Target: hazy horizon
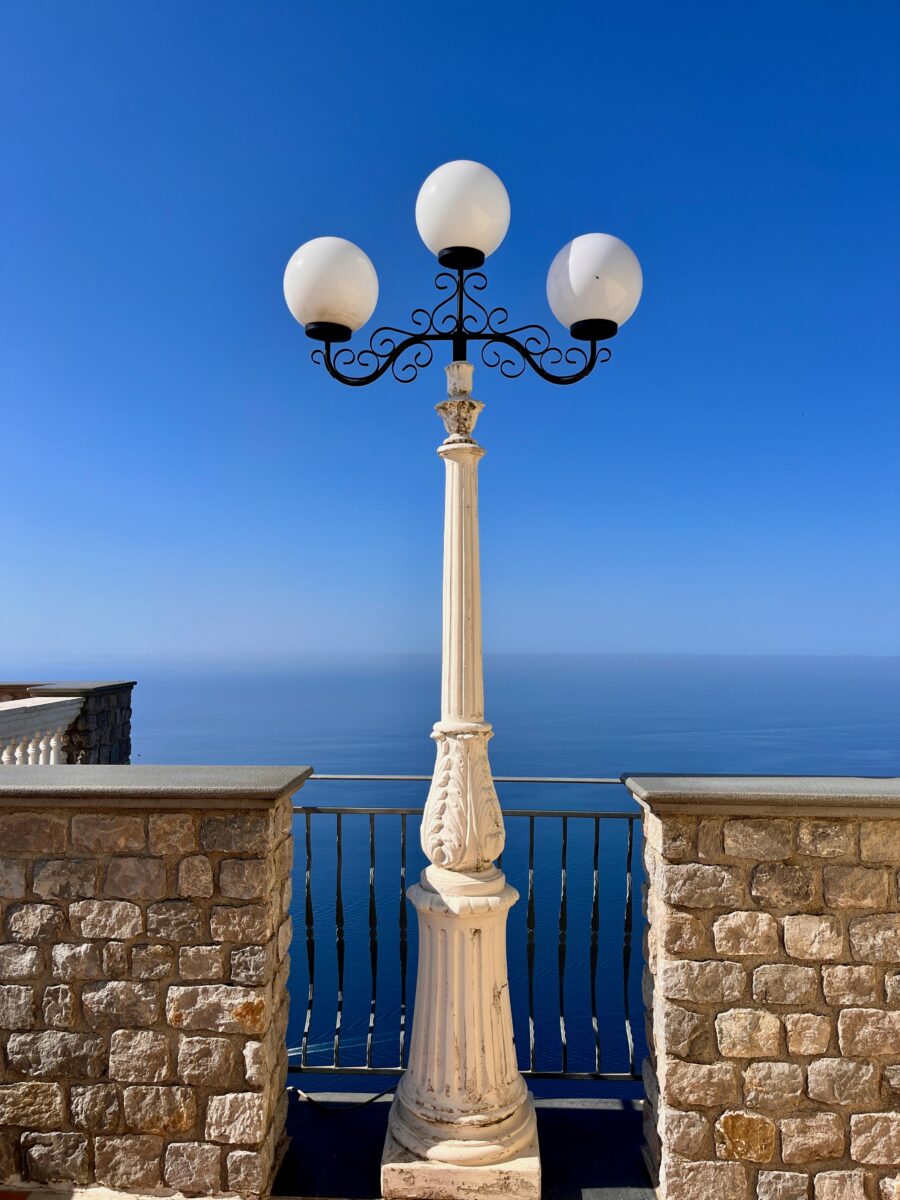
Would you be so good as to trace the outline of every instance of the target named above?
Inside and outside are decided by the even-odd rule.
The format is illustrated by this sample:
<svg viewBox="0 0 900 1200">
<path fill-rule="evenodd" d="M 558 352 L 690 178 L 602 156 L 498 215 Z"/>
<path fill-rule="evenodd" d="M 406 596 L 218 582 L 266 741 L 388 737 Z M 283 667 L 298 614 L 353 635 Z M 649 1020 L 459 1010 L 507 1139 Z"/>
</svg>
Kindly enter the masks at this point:
<svg viewBox="0 0 900 1200">
<path fill-rule="evenodd" d="M 86 657 L 78 654 L 21 658 L 6 656 L 0 663 L 0 681 L 12 682 L 34 678 L 47 682 L 63 677 L 61 671 L 73 680 L 101 679 L 111 670 L 127 672 L 131 663 L 135 673 L 139 668 L 170 669 L 199 667 L 212 670 L 290 670 L 312 664 L 327 665 L 401 664 L 407 662 L 428 662 L 440 669 L 440 649 L 387 651 L 381 650 L 344 651 L 336 650 L 311 651 L 289 655 L 227 656 L 211 652 L 175 655 L 144 653 L 108 653 Z M 484 652 L 485 663 L 504 659 L 553 660 L 658 659 L 689 660 L 814 660 L 900 662 L 900 653 L 808 653 L 676 651 L 601 651 L 504 650 Z M 58 663 L 59 671 L 52 669 Z"/>
</svg>

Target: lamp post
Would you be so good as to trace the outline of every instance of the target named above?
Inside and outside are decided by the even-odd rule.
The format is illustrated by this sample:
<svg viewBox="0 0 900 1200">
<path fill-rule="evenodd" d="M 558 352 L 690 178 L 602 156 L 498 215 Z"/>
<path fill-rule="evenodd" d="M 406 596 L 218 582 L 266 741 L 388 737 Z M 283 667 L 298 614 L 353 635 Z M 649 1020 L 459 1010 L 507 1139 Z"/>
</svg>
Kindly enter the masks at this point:
<svg viewBox="0 0 900 1200">
<path fill-rule="evenodd" d="M 377 272 L 363 251 L 343 238 L 323 237 L 307 242 L 294 253 L 285 270 L 284 291 L 289 309 L 309 337 L 323 344 L 312 353 L 334 378 L 350 386 L 370 385 L 389 371 L 398 382 L 411 382 L 432 360 L 435 345 L 449 342 L 448 397 L 436 406 L 448 435 L 438 449 L 446 468 L 444 547 L 441 717 L 431 732 L 437 746 L 435 769 L 421 825 L 421 845 L 430 864 L 407 893 L 419 920 L 419 961 L 409 1063 L 395 1094 L 382 1164 L 384 1197 L 540 1196 L 540 1166 L 533 1103 L 516 1062 L 507 978 L 506 917 L 518 894 L 494 863 L 504 846 L 504 822 L 490 772 L 487 746 L 493 730 L 484 717 L 477 483 L 477 467 L 484 453 L 472 433 L 483 404 L 472 396 L 473 365 L 467 360 L 469 343 L 479 343 L 482 362 L 510 379 L 531 369 L 548 382 L 572 385 L 611 357 L 605 343 L 633 313 L 641 294 L 642 274 L 634 253 L 616 237 L 597 233 L 578 236 L 559 251 L 547 272 L 547 297 L 553 313 L 569 331 L 574 344 L 559 350 L 541 324 L 511 326 L 507 309 L 481 303 L 488 280 L 480 268 L 501 243 L 509 226 L 510 204 L 504 185 L 488 167 L 467 160 L 439 166 L 423 183 L 416 205 L 417 229 L 442 268 L 434 280 L 440 296 L 433 309 L 415 308 L 408 329 L 380 326 L 358 351 L 342 345 L 372 317 L 378 298 Z"/>
</svg>

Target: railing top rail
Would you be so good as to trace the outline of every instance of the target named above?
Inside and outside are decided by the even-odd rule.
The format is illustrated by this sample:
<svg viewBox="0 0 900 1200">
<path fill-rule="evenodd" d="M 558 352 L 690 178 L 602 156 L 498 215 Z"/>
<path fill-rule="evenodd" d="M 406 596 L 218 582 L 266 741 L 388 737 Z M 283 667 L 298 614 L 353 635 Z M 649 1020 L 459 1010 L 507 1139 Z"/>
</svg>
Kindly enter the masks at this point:
<svg viewBox="0 0 900 1200">
<path fill-rule="evenodd" d="M 622 785 L 621 778 L 603 777 L 539 777 L 503 776 L 493 775 L 494 782 L 502 783 L 601 785 Z M 432 779 L 432 775 L 366 774 L 325 774 L 315 773 L 309 778 L 313 780 L 330 781 L 376 781 L 427 782 Z"/>
<path fill-rule="evenodd" d="M 407 807 L 403 806 L 331 806 L 304 805 L 293 807 L 294 814 L 345 815 L 379 815 L 422 816 L 422 806 Z M 505 815 L 511 817 L 531 817 L 548 816 L 581 819 L 600 817 L 615 819 L 635 819 L 639 811 L 636 804 L 634 811 L 564 810 L 504 808 Z M 594 777 L 568 777 L 494 776 L 494 782 L 501 783 L 603 785 L 622 785 L 619 778 Z M 309 780 L 364 782 L 430 782 L 432 777 L 428 775 L 366 774 L 324 774 L 314 773 Z"/>
<path fill-rule="evenodd" d="M 69 704 L 75 704 L 82 705 L 84 697 L 78 696 L 56 696 L 54 697 L 28 697 L 4 701 L 0 701 L 0 715 L 7 713 L 21 711 L 42 713 Z"/>
<path fill-rule="evenodd" d="M 633 811 L 577 810 L 535 809 L 503 809 L 504 817 L 544 817 L 581 819 L 603 818 L 636 820 L 642 814 L 636 805 Z M 347 806 L 295 806 L 292 811 L 296 814 L 323 815 L 381 815 L 422 816 L 423 807 Z"/>
<path fill-rule="evenodd" d="M 51 727 L 67 726 L 81 713 L 85 698 L 81 696 L 70 697 L 64 696 L 51 698 L 24 698 L 0 702 L 0 737 L 6 740 L 42 732 Z"/>
</svg>

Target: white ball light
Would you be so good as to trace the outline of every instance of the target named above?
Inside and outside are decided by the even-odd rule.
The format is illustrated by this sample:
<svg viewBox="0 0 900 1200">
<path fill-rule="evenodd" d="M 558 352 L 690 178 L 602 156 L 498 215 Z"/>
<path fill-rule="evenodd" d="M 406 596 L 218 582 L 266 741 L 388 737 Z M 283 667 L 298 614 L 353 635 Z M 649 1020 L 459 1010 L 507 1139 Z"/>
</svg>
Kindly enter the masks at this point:
<svg viewBox="0 0 900 1200">
<path fill-rule="evenodd" d="M 284 273 L 284 294 L 288 308 L 297 321 L 304 326 L 321 323 L 340 326 L 354 332 L 370 319 L 376 306 L 379 292 L 377 274 L 371 261 L 362 249 L 346 239 L 335 237 L 319 237 L 302 244 L 290 258 Z"/>
<path fill-rule="evenodd" d="M 506 189 L 497 175 L 484 165 L 470 160 L 457 160 L 442 165 L 430 174 L 421 187 L 416 204 L 416 223 L 423 242 L 436 255 L 450 248 L 468 248 L 488 257 L 500 245 L 508 229 L 510 218 L 510 203 Z"/>
<path fill-rule="evenodd" d="M 641 267 L 633 251 L 620 239 L 608 234 L 592 233 L 576 237 L 559 251 L 549 268 L 546 287 L 549 306 L 556 317 L 567 329 L 583 321 L 598 321 L 611 322 L 620 327 L 634 313 L 640 298 L 643 284 Z"/>
</svg>

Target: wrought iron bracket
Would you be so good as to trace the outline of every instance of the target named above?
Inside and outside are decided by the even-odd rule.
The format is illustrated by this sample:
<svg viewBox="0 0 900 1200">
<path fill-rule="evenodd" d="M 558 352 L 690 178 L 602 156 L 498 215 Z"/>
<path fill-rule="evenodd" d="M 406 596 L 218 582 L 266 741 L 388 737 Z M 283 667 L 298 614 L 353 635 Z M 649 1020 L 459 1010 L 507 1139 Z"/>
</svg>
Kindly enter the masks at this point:
<svg viewBox="0 0 900 1200">
<path fill-rule="evenodd" d="M 537 322 L 508 329 L 509 311 L 500 305 L 489 309 L 476 297 L 487 288 L 487 278 L 482 271 L 440 271 L 434 279 L 437 290 L 446 294 L 431 311 L 419 307 L 411 313 L 412 330 L 382 325 L 370 335 L 368 345 L 358 350 L 335 344 L 337 339 L 323 339 L 325 344 L 312 352 L 312 360 L 325 366 L 332 378 L 352 387 L 370 384 L 389 371 L 398 382 L 410 383 L 433 361 L 433 343 L 451 342 L 453 361 L 464 361 L 467 356 L 467 342 L 481 342 L 480 355 L 485 366 L 498 369 L 505 378 L 518 378 L 529 367 L 547 382 L 564 385 L 575 383 L 589 375 L 596 365 L 610 360 L 612 352 L 595 338 L 585 339 L 585 344 L 559 348 L 553 345 L 548 330 Z M 354 367 L 363 373 L 353 374 Z"/>
</svg>

